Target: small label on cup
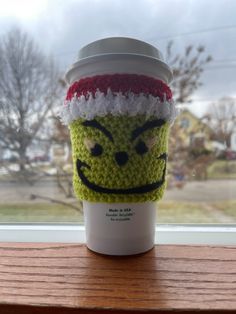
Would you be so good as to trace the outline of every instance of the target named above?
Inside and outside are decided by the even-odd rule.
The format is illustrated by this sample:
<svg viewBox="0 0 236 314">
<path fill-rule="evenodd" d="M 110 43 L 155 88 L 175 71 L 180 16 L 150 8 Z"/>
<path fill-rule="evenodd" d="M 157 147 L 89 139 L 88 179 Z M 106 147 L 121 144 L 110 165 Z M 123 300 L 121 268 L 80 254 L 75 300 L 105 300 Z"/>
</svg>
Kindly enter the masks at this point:
<svg viewBox="0 0 236 314">
<path fill-rule="evenodd" d="M 130 221 L 133 217 L 135 215 L 135 211 L 132 208 L 128 207 L 126 208 L 109 208 L 106 213 L 106 217 L 111 221 L 121 221 L 119 222 L 126 221 Z"/>
</svg>

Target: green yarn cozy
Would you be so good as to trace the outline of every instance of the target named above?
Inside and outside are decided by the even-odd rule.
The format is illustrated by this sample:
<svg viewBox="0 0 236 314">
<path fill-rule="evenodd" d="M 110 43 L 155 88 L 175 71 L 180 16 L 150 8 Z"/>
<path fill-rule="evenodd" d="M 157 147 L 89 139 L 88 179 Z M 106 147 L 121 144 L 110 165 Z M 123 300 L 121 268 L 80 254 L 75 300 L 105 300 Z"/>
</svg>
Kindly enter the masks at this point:
<svg viewBox="0 0 236 314">
<path fill-rule="evenodd" d="M 158 201 L 163 195 L 166 185 L 165 177 L 166 173 L 167 153 L 167 142 L 170 123 L 152 116 L 140 115 L 131 116 L 125 115 L 117 116 L 111 115 L 107 115 L 103 117 L 97 117 L 92 120 L 87 120 L 79 118 L 71 122 L 69 125 L 72 147 L 73 164 L 74 170 L 73 182 L 75 194 L 79 199 L 94 202 L 108 202 L 106 203 Z"/>
</svg>

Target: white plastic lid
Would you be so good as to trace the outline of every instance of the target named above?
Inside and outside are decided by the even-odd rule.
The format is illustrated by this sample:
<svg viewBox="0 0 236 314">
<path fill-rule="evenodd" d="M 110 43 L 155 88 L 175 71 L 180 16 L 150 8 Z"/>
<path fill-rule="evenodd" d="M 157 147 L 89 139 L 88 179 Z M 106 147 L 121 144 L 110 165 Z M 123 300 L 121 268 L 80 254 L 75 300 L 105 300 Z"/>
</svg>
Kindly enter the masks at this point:
<svg viewBox="0 0 236 314">
<path fill-rule="evenodd" d="M 65 75 L 66 81 L 70 84 L 82 78 L 106 74 L 114 74 L 118 73 L 123 74 L 141 74 L 160 79 L 167 83 L 169 83 L 172 79 L 172 73 L 168 65 L 163 61 L 163 57 L 160 51 L 155 47 L 145 42 L 131 38 L 119 37 L 113 37 L 111 38 L 107 38 L 95 41 L 83 47 L 79 52 L 78 61 L 74 63 Z"/>
</svg>

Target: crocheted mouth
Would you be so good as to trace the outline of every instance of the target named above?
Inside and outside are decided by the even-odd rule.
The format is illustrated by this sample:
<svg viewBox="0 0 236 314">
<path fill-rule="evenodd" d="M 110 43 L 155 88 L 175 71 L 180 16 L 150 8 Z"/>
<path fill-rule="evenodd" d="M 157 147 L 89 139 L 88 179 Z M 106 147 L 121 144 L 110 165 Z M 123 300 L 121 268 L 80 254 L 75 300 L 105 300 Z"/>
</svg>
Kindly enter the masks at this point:
<svg viewBox="0 0 236 314">
<path fill-rule="evenodd" d="M 125 189 L 119 188 L 119 189 L 103 187 L 92 182 L 87 178 L 83 172 L 82 168 L 84 167 L 90 169 L 92 168 L 87 164 L 88 163 L 82 161 L 78 158 L 76 162 L 77 172 L 79 177 L 85 186 L 94 191 L 99 193 L 114 194 L 140 194 L 150 192 L 155 190 L 159 188 L 164 184 L 165 180 L 166 167 L 167 155 L 168 154 L 164 153 L 158 157 L 156 158 L 158 159 L 162 159 L 165 161 L 165 165 L 162 174 L 162 179 L 155 182 L 140 186 Z"/>
</svg>

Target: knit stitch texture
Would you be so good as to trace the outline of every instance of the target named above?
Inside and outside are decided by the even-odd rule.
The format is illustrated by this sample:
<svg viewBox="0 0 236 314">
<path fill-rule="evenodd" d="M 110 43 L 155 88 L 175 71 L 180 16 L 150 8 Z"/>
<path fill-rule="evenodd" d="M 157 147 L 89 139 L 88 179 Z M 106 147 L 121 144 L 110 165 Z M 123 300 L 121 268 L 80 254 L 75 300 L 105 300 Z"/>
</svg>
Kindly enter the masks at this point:
<svg viewBox="0 0 236 314">
<path fill-rule="evenodd" d="M 150 117 L 147 119 L 146 115 L 138 115 L 133 117 L 125 116 L 115 116 L 110 115 L 102 117 L 98 117 L 88 124 L 86 120 L 81 118 L 74 121 L 69 125 L 71 137 L 73 157 L 74 173 L 73 181 L 75 193 L 79 199 L 95 202 L 106 202 L 110 203 L 119 202 L 136 202 L 155 201 L 161 198 L 165 189 L 166 160 L 167 154 L 167 142 L 169 127 L 169 123 L 163 120 L 159 120 L 154 117 Z"/>
</svg>

